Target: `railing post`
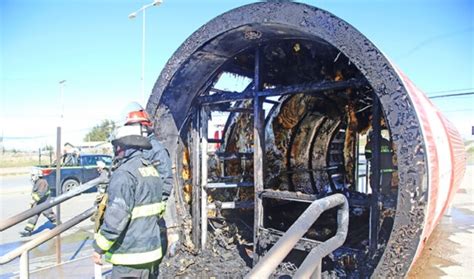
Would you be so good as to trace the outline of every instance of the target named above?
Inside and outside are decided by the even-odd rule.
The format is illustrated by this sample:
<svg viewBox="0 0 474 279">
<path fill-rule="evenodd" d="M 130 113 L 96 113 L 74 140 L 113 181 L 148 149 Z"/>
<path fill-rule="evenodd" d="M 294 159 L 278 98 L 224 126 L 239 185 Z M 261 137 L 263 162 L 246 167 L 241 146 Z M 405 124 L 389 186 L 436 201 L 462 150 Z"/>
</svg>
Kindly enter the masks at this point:
<svg viewBox="0 0 474 279">
<path fill-rule="evenodd" d="M 29 251 L 27 250 L 23 252 L 20 257 L 20 279 L 28 279 L 29 277 Z"/>
<path fill-rule="evenodd" d="M 201 248 L 203 251 L 206 250 L 206 246 L 208 230 L 207 201 L 208 198 L 206 188 L 207 188 L 208 172 L 208 111 L 206 106 L 202 106 L 200 113 L 201 113 L 201 149 L 200 147 L 201 155 Z"/>
<path fill-rule="evenodd" d="M 316 267 L 313 273 L 310 278 L 313 279 L 321 279 L 322 265 L 322 259 L 321 259 L 316 266 Z"/>
<path fill-rule="evenodd" d="M 102 277 L 102 266 L 97 264 L 94 264 L 94 273 L 95 279 L 101 279 Z"/>
</svg>

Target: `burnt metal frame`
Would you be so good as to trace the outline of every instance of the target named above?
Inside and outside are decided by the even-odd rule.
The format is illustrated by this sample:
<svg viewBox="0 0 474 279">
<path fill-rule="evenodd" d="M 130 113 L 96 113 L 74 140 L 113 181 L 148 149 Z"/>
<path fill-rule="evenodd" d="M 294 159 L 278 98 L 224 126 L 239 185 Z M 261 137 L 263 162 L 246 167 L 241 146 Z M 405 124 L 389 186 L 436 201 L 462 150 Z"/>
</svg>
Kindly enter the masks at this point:
<svg viewBox="0 0 474 279">
<path fill-rule="evenodd" d="M 254 191 L 255 195 L 254 208 L 254 254 L 253 261 L 255 265 L 258 261 L 259 257 L 259 234 L 260 228 L 263 228 L 263 212 L 262 197 L 259 193 L 263 193 L 264 189 L 265 135 L 264 129 L 265 121 L 264 116 L 263 103 L 269 101 L 265 97 L 276 96 L 283 96 L 303 93 L 306 94 L 319 94 L 331 90 L 338 90 L 355 87 L 356 88 L 368 85 L 365 81 L 353 79 L 342 81 L 327 81 L 327 80 L 312 82 L 289 86 L 282 86 L 270 89 L 263 89 L 263 83 L 261 79 L 261 46 L 256 46 L 253 91 L 248 88 L 241 93 L 227 91 L 211 88 L 209 92 L 216 92 L 215 94 L 197 97 L 198 110 L 199 118 L 195 120 L 197 126 L 193 127 L 193 142 L 197 142 L 194 149 L 198 150 L 193 152 L 193 166 L 196 176 L 193 175 L 193 187 L 194 191 L 199 191 L 200 195 L 193 192 L 193 197 L 201 201 L 200 212 L 196 216 L 194 211 L 199 211 L 195 202 L 193 206 L 194 228 L 199 227 L 198 219 L 200 222 L 200 227 L 201 235 L 200 239 L 201 249 L 205 250 L 205 246 L 207 231 L 207 218 L 203 216 L 207 213 L 207 202 L 206 187 L 203 186 L 207 179 L 207 153 L 203 149 L 203 144 L 207 144 L 207 130 L 208 120 L 206 116 L 207 111 L 204 106 L 213 111 L 228 111 L 232 113 L 253 113 L 254 117 L 254 154 L 253 158 L 254 164 Z M 245 100 L 247 99 L 253 99 L 253 110 L 242 108 L 221 108 L 212 105 L 229 102 Z M 196 229 L 194 229 L 193 234 L 195 241 L 195 245 L 199 246 L 196 240 Z M 196 154 L 201 154 L 201 164 L 199 164 L 199 155 Z M 201 138 L 195 140 L 196 135 Z M 195 217 L 200 215 L 200 219 Z M 200 170 L 201 176 L 197 171 Z M 277 103 L 272 101 L 269 103 Z"/>
<path fill-rule="evenodd" d="M 331 90 L 341 90 L 349 88 L 357 88 L 366 86 L 367 82 L 356 79 L 348 79 L 350 80 L 336 81 L 330 81 L 326 80 L 314 82 L 304 83 L 296 85 L 286 86 L 281 86 L 276 88 L 266 89 L 261 88 L 253 90 L 238 92 L 224 91 L 220 90 L 219 93 L 211 95 L 201 96 L 197 98 L 197 103 L 201 104 L 215 104 L 249 99 L 253 99 L 257 96 L 262 98 L 266 97 L 290 95 L 300 93 L 311 94 L 323 92 Z M 274 102 L 270 100 L 265 100 L 265 102 Z"/>
<path fill-rule="evenodd" d="M 253 102 L 254 114 L 254 125 L 253 129 L 254 139 L 254 155 L 253 159 L 254 173 L 254 221 L 253 242 L 254 246 L 253 249 L 254 253 L 253 262 L 254 266 L 258 261 L 259 257 L 258 253 L 259 249 L 258 245 L 259 233 L 259 228 L 263 226 L 263 207 L 262 198 L 257 194 L 264 190 L 264 175 L 265 137 L 264 124 L 265 124 L 263 108 L 263 101 L 266 97 L 259 97 L 259 91 L 264 87 L 261 78 L 261 46 L 257 46 L 255 52 L 254 88 L 255 87 Z"/>
<path fill-rule="evenodd" d="M 207 192 L 208 168 L 208 120 L 209 122 L 208 113 L 208 106 L 202 106 L 200 110 L 200 120 L 201 124 L 200 126 L 201 144 L 200 142 L 201 174 L 200 188 L 201 196 L 201 248 L 204 252 L 206 246 L 207 240 L 208 225 L 207 210 L 207 198 L 208 200 Z"/>
<path fill-rule="evenodd" d="M 196 248 L 198 247 L 201 241 L 200 232 L 200 222 L 201 218 L 200 205 L 199 201 L 201 197 L 200 188 L 199 183 L 200 185 L 200 165 L 199 160 L 200 140 L 199 129 L 200 113 L 195 113 L 192 119 L 191 137 L 193 146 L 192 151 L 192 186 L 192 214 L 193 218 L 192 221 L 193 225 L 192 227 L 193 243 Z"/>
<path fill-rule="evenodd" d="M 423 230 L 421 226 L 427 215 L 428 193 L 430 189 L 428 174 L 426 145 L 424 141 L 420 120 L 402 75 L 375 45 L 351 25 L 334 15 L 310 5 L 286 2 L 258 2 L 240 7 L 214 18 L 190 36 L 168 61 L 156 82 L 149 100 L 146 109 L 155 119 L 155 130 L 158 137 L 169 150 L 173 158 L 181 158 L 174 154 L 180 152 L 184 143 L 179 141 L 180 129 L 186 119 L 186 111 L 193 110 L 194 100 L 200 93 L 200 88 L 221 69 L 228 60 L 243 50 L 270 39 L 276 40 L 285 38 L 285 34 L 279 34 L 276 30 L 282 28 L 294 37 L 317 40 L 340 50 L 360 71 L 378 97 L 390 131 L 393 143 L 397 148 L 399 188 L 396 215 L 390 239 L 384 249 L 378 250 L 383 253 L 369 263 L 374 277 L 404 277 L 416 255 L 416 248 L 421 241 Z M 252 41 L 242 36 L 231 44 L 225 44 L 235 33 L 254 30 L 263 36 Z M 175 147 L 178 141 L 179 148 Z"/>
<path fill-rule="evenodd" d="M 379 225 L 380 213 L 380 173 L 380 145 L 381 141 L 380 137 L 381 127 L 380 123 L 381 117 L 381 113 L 379 101 L 374 91 L 373 96 L 372 119 L 373 136 L 372 140 L 369 136 L 368 141 L 371 141 L 372 148 L 371 167 L 370 176 L 371 174 L 370 182 L 372 193 L 370 199 L 370 209 L 369 232 L 369 252 L 371 256 L 374 255 L 377 249 Z"/>
</svg>

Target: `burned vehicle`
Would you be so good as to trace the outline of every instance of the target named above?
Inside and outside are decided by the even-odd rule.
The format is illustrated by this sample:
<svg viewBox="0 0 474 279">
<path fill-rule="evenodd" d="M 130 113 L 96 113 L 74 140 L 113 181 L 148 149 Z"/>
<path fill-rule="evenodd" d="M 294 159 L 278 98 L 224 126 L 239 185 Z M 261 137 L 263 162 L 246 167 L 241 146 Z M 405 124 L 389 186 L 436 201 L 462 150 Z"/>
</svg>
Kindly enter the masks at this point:
<svg viewBox="0 0 474 279">
<path fill-rule="evenodd" d="M 157 80 L 146 109 L 155 119 L 155 132 L 169 149 L 174 163 L 175 197 L 183 245 L 181 253 L 188 253 L 187 257 L 170 259 L 166 266 L 176 268 L 173 272 L 178 275 L 242 277 L 261 262 L 273 247 L 280 248 L 279 240 L 315 201 L 338 195 L 348 201 L 347 231 L 343 242 L 319 261 L 323 275 L 341 278 L 367 278 L 402 277 L 406 275 L 453 196 L 463 176 L 465 163 L 462 140 L 453 125 L 447 121 L 423 94 L 363 35 L 343 20 L 323 10 L 304 4 L 288 2 L 280 3 L 261 2 L 237 8 L 215 18 L 191 35 L 172 56 Z M 272 271 L 274 277 L 281 275 L 293 276 L 310 252 L 336 235 L 341 222 L 340 206 L 333 206 L 317 219 L 289 249 L 290 253 Z M 225 80 L 238 80 L 242 86 L 229 89 Z M 217 121 L 219 128 L 214 138 L 211 130 Z"/>
</svg>

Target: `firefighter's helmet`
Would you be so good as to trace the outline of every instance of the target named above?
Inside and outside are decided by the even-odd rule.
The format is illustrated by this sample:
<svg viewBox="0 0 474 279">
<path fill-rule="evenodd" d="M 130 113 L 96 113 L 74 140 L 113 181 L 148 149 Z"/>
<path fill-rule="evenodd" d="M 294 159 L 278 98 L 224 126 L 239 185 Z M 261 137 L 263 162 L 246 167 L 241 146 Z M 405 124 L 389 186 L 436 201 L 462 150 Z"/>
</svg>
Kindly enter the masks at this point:
<svg viewBox="0 0 474 279">
<path fill-rule="evenodd" d="M 130 102 L 124 110 L 125 116 L 125 120 L 124 125 L 128 125 L 139 124 L 143 126 L 150 127 L 152 127 L 152 122 L 148 114 L 143 108 L 141 105 L 136 102 Z"/>
<path fill-rule="evenodd" d="M 33 168 L 31 172 L 31 180 L 34 182 L 40 178 L 44 176 L 42 171 L 40 169 L 34 168 Z"/>
<path fill-rule="evenodd" d="M 123 126 L 118 128 L 111 142 L 114 147 L 120 146 L 122 148 L 128 148 L 147 149 L 151 149 L 151 145 L 149 140 L 146 137 L 142 136 L 141 125 L 132 125 L 130 126 Z"/>
</svg>

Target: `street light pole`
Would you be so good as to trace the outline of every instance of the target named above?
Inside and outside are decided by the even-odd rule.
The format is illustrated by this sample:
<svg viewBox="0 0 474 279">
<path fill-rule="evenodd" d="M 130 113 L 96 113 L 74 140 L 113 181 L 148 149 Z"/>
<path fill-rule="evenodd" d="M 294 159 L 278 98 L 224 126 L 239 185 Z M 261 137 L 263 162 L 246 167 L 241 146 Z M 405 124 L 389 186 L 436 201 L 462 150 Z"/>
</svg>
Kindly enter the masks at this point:
<svg viewBox="0 0 474 279">
<path fill-rule="evenodd" d="M 146 101 L 145 96 L 145 53 L 146 47 L 145 49 L 146 35 L 146 9 L 143 9 L 142 24 L 142 56 L 141 75 L 141 84 L 142 104 L 145 104 Z"/>
<path fill-rule="evenodd" d="M 60 90 L 60 117 L 61 122 L 63 121 L 64 107 L 64 87 L 66 80 L 61 80 L 60 82 L 59 80 Z M 61 124 L 62 126 L 62 123 Z"/>
<path fill-rule="evenodd" d="M 154 6 L 158 6 L 162 4 L 162 0 L 155 0 L 151 3 L 143 6 L 140 9 L 128 15 L 129 19 L 134 19 L 137 15 L 138 13 L 142 12 L 143 16 L 142 17 L 142 50 L 141 57 L 142 55 L 141 72 L 141 96 L 143 104 L 145 104 L 146 100 L 145 95 L 145 57 L 146 35 L 146 9 L 147 9 Z"/>
</svg>

